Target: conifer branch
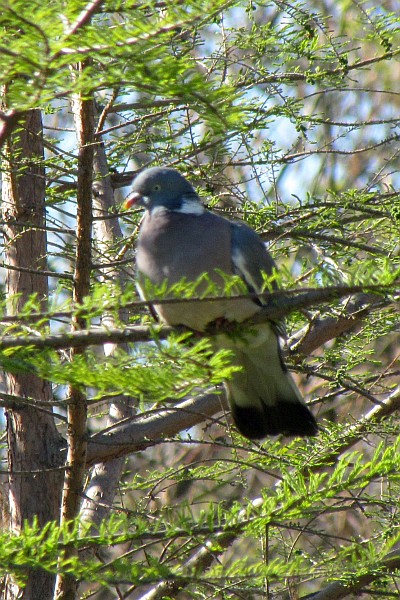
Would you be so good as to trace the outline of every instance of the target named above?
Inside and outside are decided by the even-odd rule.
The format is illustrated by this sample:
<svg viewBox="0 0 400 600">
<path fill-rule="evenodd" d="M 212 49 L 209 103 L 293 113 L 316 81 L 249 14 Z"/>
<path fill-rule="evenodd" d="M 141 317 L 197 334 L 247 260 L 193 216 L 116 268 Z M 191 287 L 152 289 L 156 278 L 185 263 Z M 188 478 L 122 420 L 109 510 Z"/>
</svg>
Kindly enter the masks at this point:
<svg viewBox="0 0 400 600">
<path fill-rule="evenodd" d="M 379 562 L 370 569 L 370 571 L 352 579 L 351 583 L 344 581 L 335 581 L 329 584 L 323 589 L 318 592 L 301 597 L 300 600 L 340 600 L 351 597 L 362 595 L 365 590 L 366 586 L 378 581 L 384 576 L 397 575 L 400 568 L 400 550 L 394 550 L 388 554 Z"/>
<path fill-rule="evenodd" d="M 99 327 L 43 336 L 37 334 L 20 336 L 6 335 L 0 338 L 0 350 L 14 347 L 25 348 L 52 348 L 56 349 L 81 348 L 108 343 L 145 342 L 154 339 L 165 339 L 175 331 L 192 331 L 184 326 L 175 327 L 154 325 L 150 326 L 138 325 L 128 326 L 124 328 L 108 327 Z M 311 324 L 293 337 L 290 343 L 291 350 L 305 354 L 330 339 L 352 329 L 359 322 L 367 316 L 369 312 L 383 305 L 390 305 L 390 301 L 380 296 L 379 292 L 383 293 L 381 285 L 374 294 L 361 294 L 355 297 L 340 315 L 313 320 Z M 262 307 L 256 315 L 237 326 L 243 328 L 269 321 L 277 321 L 296 311 L 309 308 L 331 300 L 349 296 L 349 294 L 363 290 L 362 286 L 344 287 L 331 288 L 275 292 L 269 295 L 271 303 Z M 222 298 L 220 296 L 213 298 L 200 298 L 180 299 L 176 298 L 157 300 L 155 304 L 214 301 Z M 209 326 L 204 335 L 211 336 L 219 334 L 225 330 L 229 331 L 233 328 L 229 325 Z M 248 297 L 248 294 L 229 298 L 233 301 L 238 298 Z M 141 306 L 148 304 L 146 301 L 133 304 Z"/>
</svg>

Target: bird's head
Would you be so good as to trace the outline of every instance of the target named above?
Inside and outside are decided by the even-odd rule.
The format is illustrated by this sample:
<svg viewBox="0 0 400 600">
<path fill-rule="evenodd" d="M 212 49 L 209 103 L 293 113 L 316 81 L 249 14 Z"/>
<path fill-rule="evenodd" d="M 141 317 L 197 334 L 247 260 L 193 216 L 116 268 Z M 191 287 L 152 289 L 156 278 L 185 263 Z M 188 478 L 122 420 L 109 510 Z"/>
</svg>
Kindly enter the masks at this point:
<svg viewBox="0 0 400 600">
<path fill-rule="evenodd" d="M 150 212 L 157 208 L 181 212 L 192 212 L 186 209 L 195 204 L 201 205 L 199 198 L 191 184 L 177 171 L 173 169 L 164 167 L 154 167 L 143 171 L 134 180 L 131 193 L 123 206 L 128 209 L 134 206 L 141 206 L 150 211 Z"/>
</svg>

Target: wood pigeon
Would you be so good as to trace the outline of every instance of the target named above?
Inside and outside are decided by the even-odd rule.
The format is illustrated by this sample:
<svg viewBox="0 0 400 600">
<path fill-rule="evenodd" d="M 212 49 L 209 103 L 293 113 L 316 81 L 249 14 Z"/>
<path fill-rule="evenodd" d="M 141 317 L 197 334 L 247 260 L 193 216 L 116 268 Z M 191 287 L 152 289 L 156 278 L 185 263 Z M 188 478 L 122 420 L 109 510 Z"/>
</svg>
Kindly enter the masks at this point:
<svg viewBox="0 0 400 600">
<path fill-rule="evenodd" d="M 227 276 L 238 275 L 245 283 L 250 295 L 232 300 L 228 298 L 214 301 L 182 302 L 155 304 L 154 308 L 162 321 L 170 325 L 184 325 L 194 330 L 203 331 L 214 322 L 241 322 L 255 315 L 262 307 L 261 299 L 257 296 L 264 284 L 263 272 L 270 276 L 276 265 L 258 235 L 245 224 L 231 221 L 206 209 L 190 183 L 177 171 L 171 168 L 155 167 L 143 171 L 134 179 L 132 192 L 125 204 L 126 209 L 138 204 L 145 209 L 137 244 L 136 258 L 138 288 L 143 298 L 149 295 L 149 285 L 160 286 L 167 281 L 168 286 L 181 281 L 198 282 L 196 297 L 208 289 L 211 281 L 222 290 L 226 289 Z M 246 328 L 242 335 L 218 334 L 213 338 L 216 348 L 229 348 L 233 353 L 232 363 L 241 368 L 224 384 L 235 424 L 241 433 L 249 439 L 261 439 L 268 435 L 312 436 L 317 434 L 318 428 L 314 417 L 305 404 L 283 361 L 279 340 L 279 324 L 267 322 Z"/>
</svg>

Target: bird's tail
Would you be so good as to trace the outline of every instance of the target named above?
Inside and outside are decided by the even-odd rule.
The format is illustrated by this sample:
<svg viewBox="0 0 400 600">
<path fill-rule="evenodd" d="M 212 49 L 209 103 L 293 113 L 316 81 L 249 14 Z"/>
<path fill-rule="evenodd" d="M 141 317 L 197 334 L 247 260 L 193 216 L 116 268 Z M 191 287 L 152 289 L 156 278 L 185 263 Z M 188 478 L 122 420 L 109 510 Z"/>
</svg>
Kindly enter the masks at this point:
<svg viewBox="0 0 400 600">
<path fill-rule="evenodd" d="M 235 424 L 241 433 L 249 439 L 261 439 L 268 435 L 284 434 L 290 436 L 313 436 L 317 434 L 318 428 L 315 418 L 305 404 L 295 383 L 283 362 L 278 338 L 272 326 L 268 323 L 257 327 L 255 335 L 246 334 L 246 339 L 240 342 L 231 340 L 227 342 L 227 336 L 218 336 L 218 346 L 230 347 L 234 354 L 233 363 L 241 367 L 225 385 Z"/>
</svg>

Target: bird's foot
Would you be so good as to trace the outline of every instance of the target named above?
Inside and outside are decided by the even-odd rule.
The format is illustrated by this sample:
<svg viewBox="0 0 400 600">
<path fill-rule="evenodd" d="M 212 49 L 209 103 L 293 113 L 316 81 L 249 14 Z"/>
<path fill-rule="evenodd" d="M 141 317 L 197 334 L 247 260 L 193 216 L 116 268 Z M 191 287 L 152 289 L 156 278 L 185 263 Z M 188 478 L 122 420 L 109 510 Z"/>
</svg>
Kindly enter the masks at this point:
<svg viewBox="0 0 400 600">
<path fill-rule="evenodd" d="M 208 324 L 206 328 L 205 332 L 211 335 L 221 333 L 234 333 L 237 329 L 237 325 L 238 325 L 235 321 L 231 321 L 224 317 L 219 317 Z"/>
</svg>

